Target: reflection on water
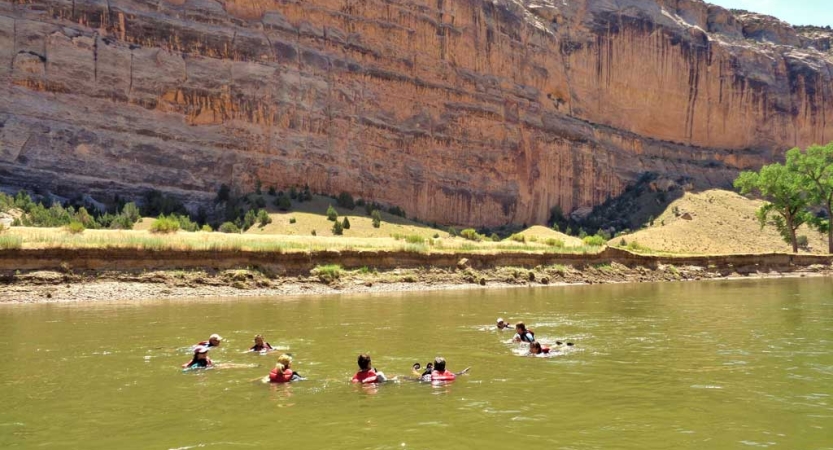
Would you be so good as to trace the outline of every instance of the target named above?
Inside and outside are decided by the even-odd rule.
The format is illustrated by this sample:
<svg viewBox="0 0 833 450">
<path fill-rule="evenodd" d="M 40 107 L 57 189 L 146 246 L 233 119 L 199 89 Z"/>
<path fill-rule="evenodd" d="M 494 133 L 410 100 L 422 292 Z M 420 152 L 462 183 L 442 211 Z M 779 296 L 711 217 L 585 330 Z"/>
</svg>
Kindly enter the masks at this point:
<svg viewBox="0 0 833 450">
<path fill-rule="evenodd" d="M 722 448 L 767 447 L 806 449 L 829 448 L 833 415 L 833 281 L 826 279 L 597 286 L 263 299 L 223 299 L 82 305 L 20 305 L 0 307 L 0 393 L 0 447 L 169 448 L 301 446 L 312 448 L 487 448 L 504 445 L 571 449 Z M 289 385 L 262 384 L 259 380 L 271 370 L 278 354 L 244 354 L 255 334 L 264 334 L 271 344 L 294 355 L 293 368 L 310 380 Z M 408 380 L 414 361 L 423 364 L 438 355 L 447 358 L 449 371 L 472 367 L 471 373 L 450 384 L 435 386 Z M 188 356 L 190 345 L 216 331 L 225 337 L 222 347 L 210 351 L 221 370 L 182 372 L 179 366 Z M 527 323 L 541 343 L 553 347 L 552 357 L 527 357 L 527 346 L 511 343 L 513 330 L 497 331 L 493 324 L 496 317 Z M 349 384 L 360 352 L 372 353 L 374 366 L 400 381 L 372 387 Z M 555 346 L 556 342 L 575 342 L 575 347 Z"/>
</svg>

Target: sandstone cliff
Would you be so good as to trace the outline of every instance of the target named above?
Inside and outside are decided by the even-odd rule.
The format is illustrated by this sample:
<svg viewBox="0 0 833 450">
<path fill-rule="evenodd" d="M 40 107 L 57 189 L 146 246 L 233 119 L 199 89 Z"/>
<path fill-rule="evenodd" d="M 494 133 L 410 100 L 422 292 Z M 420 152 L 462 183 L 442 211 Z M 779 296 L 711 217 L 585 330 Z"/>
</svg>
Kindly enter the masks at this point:
<svg viewBox="0 0 833 450">
<path fill-rule="evenodd" d="M 832 61 L 822 41 L 799 35 L 787 23 L 751 14 L 738 14 L 695 0 L 31 0 L 0 2 L 0 184 L 127 194 L 153 187 L 196 201 L 210 199 L 221 182 L 246 190 L 259 178 L 266 185 L 310 184 L 314 191 L 352 194 L 404 207 L 408 214 L 442 223 L 487 225 L 542 222 L 554 204 L 568 211 L 616 196 L 644 170 L 690 179 L 699 186 L 725 185 L 738 170 L 762 164 L 787 147 L 833 140 Z"/>
</svg>

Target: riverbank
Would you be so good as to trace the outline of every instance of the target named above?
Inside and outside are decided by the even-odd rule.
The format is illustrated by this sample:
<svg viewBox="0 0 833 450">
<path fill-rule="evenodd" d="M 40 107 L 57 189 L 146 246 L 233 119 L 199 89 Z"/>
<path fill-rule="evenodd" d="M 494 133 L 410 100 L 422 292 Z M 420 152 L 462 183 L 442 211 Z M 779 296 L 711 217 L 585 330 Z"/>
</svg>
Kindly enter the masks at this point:
<svg viewBox="0 0 833 450">
<path fill-rule="evenodd" d="M 234 252 L 227 255 L 220 252 L 154 252 L 103 250 L 70 251 L 50 250 L 20 250 L 0 252 L 0 303 L 94 302 L 195 297 L 235 297 L 284 296 L 496 288 L 616 283 L 664 282 L 744 278 L 765 278 L 823 276 L 833 275 L 830 257 L 785 254 L 705 256 L 670 256 L 640 255 L 612 248 L 596 254 L 503 253 L 499 254 L 427 254 L 408 252 L 320 252 L 289 254 Z"/>
</svg>

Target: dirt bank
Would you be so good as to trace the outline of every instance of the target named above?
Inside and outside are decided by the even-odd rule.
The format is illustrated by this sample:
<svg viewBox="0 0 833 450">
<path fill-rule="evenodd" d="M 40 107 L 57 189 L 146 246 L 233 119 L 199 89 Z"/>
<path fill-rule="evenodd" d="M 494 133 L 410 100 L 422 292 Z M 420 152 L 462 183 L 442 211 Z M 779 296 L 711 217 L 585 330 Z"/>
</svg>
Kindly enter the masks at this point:
<svg viewBox="0 0 833 450">
<path fill-rule="evenodd" d="M 780 254 L 695 257 L 638 255 L 609 248 L 600 253 L 584 255 L 554 254 L 445 254 L 439 255 L 405 252 L 332 252 L 284 254 L 235 252 L 226 256 L 219 252 L 151 252 L 115 250 L 20 250 L 0 252 L 0 302 L 10 303 L 131 300 L 182 297 L 278 296 L 289 295 L 380 292 L 583 284 L 677 281 L 748 277 L 833 276 L 830 257 Z M 341 267 L 323 267 L 336 262 Z"/>
</svg>

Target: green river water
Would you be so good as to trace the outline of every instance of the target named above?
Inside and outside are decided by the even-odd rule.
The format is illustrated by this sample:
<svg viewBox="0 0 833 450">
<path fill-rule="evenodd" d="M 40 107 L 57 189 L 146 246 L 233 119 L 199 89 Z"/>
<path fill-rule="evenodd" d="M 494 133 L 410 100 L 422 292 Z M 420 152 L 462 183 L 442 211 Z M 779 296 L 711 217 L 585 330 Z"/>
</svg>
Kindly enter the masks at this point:
<svg viewBox="0 0 833 450">
<path fill-rule="evenodd" d="M 184 300 L 88 304 L 0 305 L 0 448 L 106 448 L 459 449 L 500 447 L 571 449 L 832 449 L 833 437 L 833 279 L 805 279 L 560 287 L 287 298 Z M 441 388 L 414 382 L 387 384 L 374 389 L 349 384 L 359 352 L 371 352 L 375 366 L 389 375 L 409 375 L 411 365 L 443 355 L 454 372 L 471 365 L 471 373 Z M 575 350 L 549 358 L 519 357 L 520 348 L 507 342 L 512 333 L 494 331 L 493 322 L 499 316 L 512 322 L 523 319 L 543 342 L 575 341 Z M 269 373 L 277 355 L 242 354 L 256 333 L 263 333 L 273 345 L 285 347 L 295 356 L 294 368 L 310 380 L 289 385 L 270 385 L 251 380 Z M 186 347 L 215 332 L 226 338 L 221 348 L 210 351 L 214 362 L 261 365 L 183 373 L 179 366 L 190 358 Z"/>
</svg>

